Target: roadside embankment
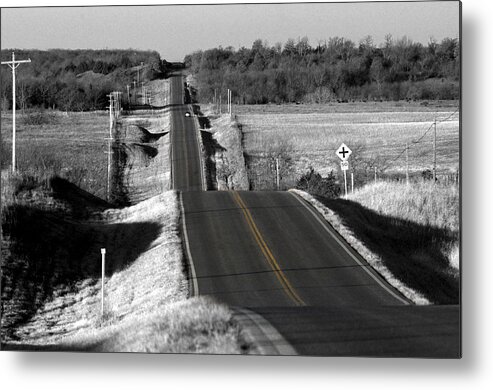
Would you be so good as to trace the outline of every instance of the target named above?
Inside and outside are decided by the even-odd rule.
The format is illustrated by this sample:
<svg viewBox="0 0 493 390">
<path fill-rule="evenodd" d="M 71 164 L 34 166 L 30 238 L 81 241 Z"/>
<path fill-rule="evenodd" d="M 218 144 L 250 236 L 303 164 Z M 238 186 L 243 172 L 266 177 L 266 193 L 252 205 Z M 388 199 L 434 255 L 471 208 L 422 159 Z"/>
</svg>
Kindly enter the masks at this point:
<svg viewBox="0 0 493 390">
<path fill-rule="evenodd" d="M 386 202 L 381 200 L 377 206 L 375 202 L 375 194 L 379 193 L 379 199 L 389 189 L 381 188 L 384 184 L 375 186 L 367 186 L 355 193 L 349 200 L 314 197 L 302 191 L 291 190 L 312 204 L 345 240 L 379 273 L 393 286 L 409 299 L 417 304 L 457 304 L 459 300 L 459 271 L 449 259 L 449 255 L 454 252 L 454 248 L 458 243 L 458 231 L 453 231 L 446 227 L 449 223 L 438 225 L 431 222 L 423 206 L 430 201 L 431 197 L 421 203 L 417 194 L 411 196 L 405 188 L 393 188 Z M 414 220 L 411 215 L 420 215 L 420 220 Z M 385 203 L 395 203 L 395 209 Z M 458 205 L 448 205 L 458 210 Z M 427 223 L 421 218 L 428 218 Z M 420 188 L 411 191 L 419 192 Z M 402 192 L 402 197 L 396 194 Z M 373 198 L 370 194 L 375 191 Z"/>
<path fill-rule="evenodd" d="M 208 189 L 227 190 L 249 190 L 249 185 L 242 144 L 242 133 L 238 126 L 237 122 L 228 115 L 224 114 L 219 116 L 210 115 L 210 127 L 202 130 L 202 140 L 204 145 L 205 153 Z"/>
<path fill-rule="evenodd" d="M 188 300 L 188 282 L 184 272 L 181 243 L 178 232 L 179 216 L 176 193 L 169 191 L 125 209 L 108 209 L 94 213 L 91 218 L 83 221 L 70 219 L 66 212 L 64 216 L 44 215 L 37 221 L 44 226 L 44 234 L 33 237 L 35 241 L 47 240 L 45 250 L 55 242 L 56 231 L 46 231 L 61 226 L 60 241 L 66 241 L 68 249 L 78 241 L 78 249 L 72 265 L 78 264 L 81 272 L 71 271 L 63 262 L 66 256 L 60 256 L 50 267 L 45 263 L 43 276 L 47 278 L 51 274 L 61 274 L 60 279 L 43 299 L 38 299 L 36 312 L 26 321 L 13 328 L 4 342 L 8 343 L 7 348 L 73 350 L 138 352 L 177 352 L 240 353 L 242 342 L 239 328 L 232 320 L 231 312 L 226 307 L 204 299 Z M 100 311 L 101 286 L 99 252 L 101 246 L 107 249 L 104 316 Z M 27 244 L 14 235 L 18 247 L 28 248 Z M 28 286 L 33 280 L 22 280 Z M 47 226 L 47 218 L 52 220 L 52 225 Z M 66 226 L 72 226 L 72 230 L 65 230 Z M 67 250 L 59 245 L 59 251 Z"/>
<path fill-rule="evenodd" d="M 448 264 L 451 268 L 450 272 L 459 271 L 459 242 L 460 230 L 459 211 L 460 207 L 459 188 L 457 184 L 444 184 L 427 181 L 418 181 L 409 186 L 401 182 L 380 182 L 376 184 L 368 185 L 360 188 L 348 196 L 348 198 L 382 215 L 401 220 L 409 221 L 409 225 L 418 224 L 426 228 L 421 234 L 428 236 L 430 241 L 436 241 L 436 247 L 443 258 L 448 260 Z M 428 241 L 421 237 L 422 251 L 426 248 L 424 244 Z M 410 235 L 415 236 L 420 231 L 415 231 Z M 445 234 L 439 235 L 433 234 L 441 231 Z"/>
<path fill-rule="evenodd" d="M 170 146 L 169 132 L 170 128 L 170 114 L 168 110 L 157 116 L 149 115 L 123 117 L 116 127 L 113 135 L 112 154 L 112 186 L 111 191 L 113 203 L 122 205 L 135 204 L 141 201 L 157 195 L 170 188 L 170 178 L 171 166 L 169 158 Z"/>
</svg>

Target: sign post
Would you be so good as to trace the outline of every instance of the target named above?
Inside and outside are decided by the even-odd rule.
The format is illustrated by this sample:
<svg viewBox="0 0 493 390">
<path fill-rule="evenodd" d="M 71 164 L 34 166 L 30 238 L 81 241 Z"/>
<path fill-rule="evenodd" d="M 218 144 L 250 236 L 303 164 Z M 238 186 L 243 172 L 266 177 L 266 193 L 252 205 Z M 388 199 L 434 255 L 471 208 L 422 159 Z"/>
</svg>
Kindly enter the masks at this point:
<svg viewBox="0 0 493 390">
<path fill-rule="evenodd" d="M 347 199 L 347 175 L 346 173 L 349 168 L 349 163 L 348 161 L 349 157 L 352 153 L 352 152 L 343 142 L 340 147 L 337 149 L 336 154 L 341 160 L 341 170 L 343 171 L 344 179 L 345 195 L 345 199 Z"/>
</svg>

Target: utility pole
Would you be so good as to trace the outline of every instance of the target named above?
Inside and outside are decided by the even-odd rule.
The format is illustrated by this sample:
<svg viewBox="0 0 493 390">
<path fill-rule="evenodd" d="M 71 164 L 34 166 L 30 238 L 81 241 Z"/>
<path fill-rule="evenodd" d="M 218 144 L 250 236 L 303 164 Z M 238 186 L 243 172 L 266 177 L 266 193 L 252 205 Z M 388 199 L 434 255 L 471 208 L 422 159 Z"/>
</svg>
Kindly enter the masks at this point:
<svg viewBox="0 0 493 390">
<path fill-rule="evenodd" d="M 144 82 L 141 82 L 141 86 L 142 90 L 141 95 L 142 93 L 143 104 L 145 104 L 145 95 Z"/>
<path fill-rule="evenodd" d="M 436 182 L 436 129 L 437 125 L 436 118 L 435 116 L 434 125 L 434 137 L 433 146 L 434 152 L 433 171 L 433 180 L 435 184 Z"/>
<path fill-rule="evenodd" d="M 218 113 L 218 109 L 217 94 L 217 89 L 215 89 L 214 92 L 214 102 L 216 114 Z"/>
<path fill-rule="evenodd" d="M 228 90 L 228 113 L 231 117 L 232 113 L 232 92 L 229 88 Z"/>
<path fill-rule="evenodd" d="M 113 125 L 113 96 L 112 94 L 108 95 L 108 96 L 110 100 L 109 110 L 110 126 L 110 138 L 111 136 L 111 129 Z"/>
<path fill-rule="evenodd" d="M 140 82 L 140 79 L 139 74 L 140 70 L 143 66 L 144 63 L 142 61 L 140 67 L 141 68 L 137 67 L 137 82 Z"/>
<path fill-rule="evenodd" d="M 128 103 L 130 106 L 130 95 L 129 91 L 130 89 L 130 85 L 126 85 L 127 93 L 127 97 Z"/>
<path fill-rule="evenodd" d="M 374 170 L 374 176 L 375 186 L 377 183 L 377 168 L 375 165 Z"/>
<path fill-rule="evenodd" d="M 30 59 L 26 60 L 21 60 L 15 61 L 15 52 L 12 52 L 12 61 L 6 61 L 0 63 L 3 65 L 8 65 L 12 70 L 12 84 L 13 106 L 12 110 L 13 114 L 12 124 L 13 122 L 12 135 L 12 172 L 15 172 L 16 168 L 16 158 L 15 154 L 16 148 L 16 90 L 15 86 L 16 74 L 15 69 L 22 63 L 30 63 L 31 61 Z"/>
<path fill-rule="evenodd" d="M 277 189 L 279 192 L 280 188 L 280 174 L 279 157 L 276 157 L 276 181 Z"/>
<path fill-rule="evenodd" d="M 108 144 L 108 148 L 107 155 L 108 153 L 107 174 L 107 201 L 111 200 L 110 199 L 110 188 L 111 166 L 111 146 L 112 138 L 113 116 L 113 106 L 114 102 L 113 98 L 113 94 L 109 94 L 111 95 L 108 95 L 110 100 L 109 109 L 110 120 L 109 133 Z"/>
<path fill-rule="evenodd" d="M 351 193 L 354 194 L 354 173 L 355 172 L 351 171 Z"/>
<path fill-rule="evenodd" d="M 407 141 L 406 143 L 406 184 L 409 185 L 409 151 L 409 147 Z"/>
</svg>

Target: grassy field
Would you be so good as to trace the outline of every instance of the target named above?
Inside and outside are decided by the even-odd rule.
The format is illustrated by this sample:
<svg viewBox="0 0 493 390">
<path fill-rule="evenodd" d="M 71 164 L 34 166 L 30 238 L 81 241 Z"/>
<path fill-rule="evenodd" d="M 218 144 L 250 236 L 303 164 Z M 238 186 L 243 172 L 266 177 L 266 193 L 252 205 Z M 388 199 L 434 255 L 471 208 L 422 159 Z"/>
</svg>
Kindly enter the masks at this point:
<svg viewBox="0 0 493 390">
<path fill-rule="evenodd" d="M 49 177 L 55 174 L 67 179 L 92 195 L 107 199 L 107 174 L 109 126 L 109 113 L 104 111 L 88 112 L 64 112 L 47 110 L 45 111 L 26 111 L 26 113 L 17 112 L 16 122 L 17 166 L 19 170 L 37 176 Z M 1 126 L 3 146 L 2 155 L 3 167 L 8 166 L 12 163 L 10 159 L 12 140 L 12 112 L 1 112 Z M 131 117 L 123 123 L 125 127 L 134 124 L 141 125 L 152 131 L 169 131 L 168 114 L 161 117 L 147 115 L 147 117 Z M 152 104 L 159 106 L 167 104 L 167 97 L 169 93 L 169 82 L 165 80 L 153 80 L 146 84 L 152 96 Z M 126 93 L 123 100 L 126 101 Z"/>
<path fill-rule="evenodd" d="M 323 174 L 332 169 L 338 170 L 339 160 L 335 153 L 342 141 L 354 151 L 349 163 L 361 166 L 377 166 L 378 174 L 404 173 L 406 166 L 405 145 L 409 144 L 409 166 L 411 174 L 420 175 L 423 170 L 433 168 L 433 131 L 430 127 L 434 120 L 447 120 L 437 124 L 437 172 L 441 174 L 457 172 L 459 162 L 459 115 L 455 112 L 458 102 L 442 102 L 425 105 L 405 102 L 396 103 L 386 102 L 384 103 L 357 103 L 322 105 L 295 105 L 235 106 L 234 110 L 244 134 L 244 146 L 246 153 L 253 158 L 263 159 L 268 146 L 281 142 L 291 150 L 294 174 L 297 178 L 311 166 Z M 428 131 L 425 137 L 419 138 Z"/>
<path fill-rule="evenodd" d="M 28 122 L 29 114 L 24 115 L 17 113 L 16 133 L 17 165 L 18 169 L 34 176 L 49 177 L 57 174 L 96 196 L 106 199 L 107 193 L 107 156 L 109 131 L 109 118 L 107 113 L 103 112 L 80 113 L 72 112 L 67 113 L 46 111 L 41 124 Z M 2 113 L 1 118 L 2 138 L 6 152 L 2 160 L 10 166 L 10 159 L 12 139 L 12 114 Z"/>
</svg>

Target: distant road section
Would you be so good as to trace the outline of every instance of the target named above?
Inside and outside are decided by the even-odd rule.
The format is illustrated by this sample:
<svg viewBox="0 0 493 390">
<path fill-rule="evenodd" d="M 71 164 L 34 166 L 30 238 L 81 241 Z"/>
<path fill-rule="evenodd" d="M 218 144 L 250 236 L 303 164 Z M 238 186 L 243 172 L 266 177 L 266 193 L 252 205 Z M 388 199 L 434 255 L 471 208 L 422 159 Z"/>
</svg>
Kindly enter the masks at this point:
<svg viewBox="0 0 493 390">
<path fill-rule="evenodd" d="M 192 113 L 191 107 L 183 103 L 184 93 L 184 78 L 180 75 L 171 77 L 171 108 L 171 142 L 172 188 L 181 191 L 199 191 L 203 190 L 203 183 L 201 158 L 198 141 L 199 132 L 196 128 L 196 122 L 194 116 L 186 116 L 187 112 Z"/>
</svg>

